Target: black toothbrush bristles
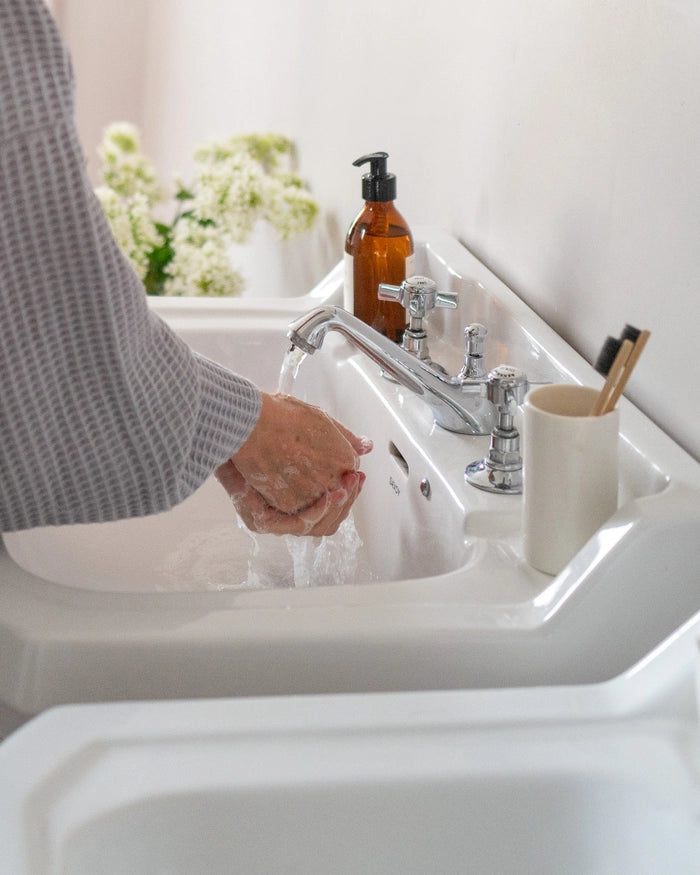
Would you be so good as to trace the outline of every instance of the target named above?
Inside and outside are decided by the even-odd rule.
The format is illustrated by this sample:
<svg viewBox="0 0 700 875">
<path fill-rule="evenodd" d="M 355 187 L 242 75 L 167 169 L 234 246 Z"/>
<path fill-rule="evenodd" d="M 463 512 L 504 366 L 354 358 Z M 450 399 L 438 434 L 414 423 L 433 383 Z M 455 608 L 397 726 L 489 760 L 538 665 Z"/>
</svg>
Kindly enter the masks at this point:
<svg viewBox="0 0 700 875">
<path fill-rule="evenodd" d="M 608 336 L 603 345 L 594 366 L 596 371 L 603 376 L 607 376 L 622 344 L 622 339 L 620 339 Z"/>
<path fill-rule="evenodd" d="M 619 338 L 608 336 L 603 345 L 594 366 L 595 370 L 604 377 L 608 376 L 610 369 L 621 346 L 624 340 L 629 340 L 635 345 L 641 333 L 640 329 L 626 323 Z"/>
<path fill-rule="evenodd" d="M 637 328 L 629 324 L 626 324 L 620 336 L 620 340 L 621 342 L 627 339 L 631 340 L 633 344 L 636 343 L 641 333 L 640 329 Z"/>
</svg>

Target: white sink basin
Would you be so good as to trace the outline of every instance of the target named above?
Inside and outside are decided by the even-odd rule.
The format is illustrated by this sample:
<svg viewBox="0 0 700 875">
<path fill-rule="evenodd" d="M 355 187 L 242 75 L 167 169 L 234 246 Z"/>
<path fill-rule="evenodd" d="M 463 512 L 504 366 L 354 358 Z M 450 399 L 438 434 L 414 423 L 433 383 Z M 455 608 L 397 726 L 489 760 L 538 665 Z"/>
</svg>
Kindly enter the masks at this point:
<svg viewBox="0 0 700 875">
<path fill-rule="evenodd" d="M 463 483 L 464 465 L 484 455 L 489 438 L 455 435 L 434 427 L 424 402 L 380 377 L 376 366 L 336 335 L 329 335 L 321 351 L 301 364 L 294 392 L 328 409 L 357 432 L 373 437 L 376 449 L 362 463 L 369 477 L 353 518 L 361 548 L 345 533 L 318 546 L 293 539 L 259 538 L 260 554 L 251 557 L 251 539 L 237 525 L 228 499 L 213 480 L 169 515 L 112 524 L 34 530 L 3 537 L 7 553 L 0 556 L 0 701 L 14 722 L 56 703 L 93 700 L 586 683 L 613 677 L 632 665 L 700 608 L 696 569 L 700 560 L 700 467 L 627 401 L 621 404 L 620 509 L 556 579 L 531 569 L 521 557 L 521 497 L 486 494 Z M 417 269 L 461 297 L 459 312 L 438 311 L 431 319 L 431 352 L 454 373 L 461 363 L 464 324 L 478 320 L 489 327 L 488 367 L 506 362 L 522 367 L 531 380 L 571 380 L 600 386 L 602 378 L 460 245 L 434 231 L 419 247 Z M 289 312 L 223 311 L 200 302 L 175 311 L 167 301 L 164 314 L 194 347 L 273 389 L 285 349 Z M 327 284 L 322 299 L 333 299 Z"/>
<path fill-rule="evenodd" d="M 296 393 L 376 437 L 377 451 L 362 462 L 370 481 L 353 514 L 353 521 L 335 537 L 321 540 L 253 536 L 238 524 L 231 502 L 214 478 L 170 513 L 104 524 L 42 528 L 5 535 L 5 545 L 15 563 L 45 581 L 102 592 L 137 592 L 200 591 L 256 587 L 391 581 L 430 577 L 467 565 L 471 554 L 462 534 L 464 506 L 449 484 L 443 484 L 439 463 L 424 458 L 425 450 L 394 416 L 381 393 L 386 387 L 376 380 L 376 369 L 351 356 L 341 338 L 331 338 L 325 356 L 305 363 L 296 382 Z M 213 327 L 210 320 L 180 328 L 180 333 L 191 345 L 239 372 L 253 377 L 263 388 L 275 390 L 283 357 L 289 345 L 286 320 L 245 317 Z M 414 464 L 431 481 L 430 500 L 409 491 L 412 478 L 409 465 Z M 401 549 L 389 549 L 382 532 L 390 523 Z M 433 549 L 425 550 L 425 537 L 432 539 Z M 305 568 L 315 560 L 322 569 Z M 429 415 L 418 410 L 422 421 Z"/>
<path fill-rule="evenodd" d="M 13 875 L 127 875 L 162 872 L 172 875 L 276 875 L 338 875 L 491 872 L 640 875 L 646 873 L 696 874 L 700 851 L 700 738 L 696 721 L 677 718 L 539 723 L 528 714 L 528 698 L 543 705 L 549 691 L 531 691 L 523 698 L 504 690 L 498 695 L 453 692 L 84 706 L 47 711 L 0 746 L 0 841 L 5 869 Z M 577 703 L 576 690 L 569 690 L 570 703 Z"/>
</svg>

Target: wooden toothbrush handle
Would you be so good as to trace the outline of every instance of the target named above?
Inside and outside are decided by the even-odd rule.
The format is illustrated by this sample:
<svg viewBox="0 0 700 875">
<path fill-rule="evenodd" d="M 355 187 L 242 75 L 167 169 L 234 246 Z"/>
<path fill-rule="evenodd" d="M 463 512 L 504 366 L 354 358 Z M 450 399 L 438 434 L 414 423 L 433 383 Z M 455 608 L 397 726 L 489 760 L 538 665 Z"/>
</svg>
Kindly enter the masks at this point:
<svg viewBox="0 0 700 875">
<path fill-rule="evenodd" d="M 613 409 L 618 401 L 645 346 L 651 333 L 647 330 L 642 330 L 634 344 L 625 364 L 621 375 L 619 379 L 615 384 L 611 393 L 604 406 L 602 413 L 606 413 Z"/>
<path fill-rule="evenodd" d="M 607 378 L 603 387 L 598 395 L 589 415 L 594 416 L 603 415 L 609 408 L 609 400 L 612 396 L 621 377 L 624 369 L 631 355 L 634 346 L 631 340 L 627 339 L 622 343 L 610 368 Z"/>
</svg>

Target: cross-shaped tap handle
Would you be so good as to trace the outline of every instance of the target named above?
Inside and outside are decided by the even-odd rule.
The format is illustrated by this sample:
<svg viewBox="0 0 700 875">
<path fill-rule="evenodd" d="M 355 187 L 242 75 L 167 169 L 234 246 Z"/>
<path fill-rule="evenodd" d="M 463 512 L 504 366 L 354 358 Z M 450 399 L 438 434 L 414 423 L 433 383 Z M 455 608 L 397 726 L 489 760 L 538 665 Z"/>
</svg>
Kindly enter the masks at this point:
<svg viewBox="0 0 700 875">
<path fill-rule="evenodd" d="M 412 319 L 423 319 L 429 311 L 437 307 L 455 309 L 458 305 L 458 295 L 451 293 L 438 291 L 436 283 L 427 277 L 415 275 L 405 279 L 400 286 L 381 283 L 378 287 L 378 299 L 397 302 L 407 309 Z"/>
</svg>

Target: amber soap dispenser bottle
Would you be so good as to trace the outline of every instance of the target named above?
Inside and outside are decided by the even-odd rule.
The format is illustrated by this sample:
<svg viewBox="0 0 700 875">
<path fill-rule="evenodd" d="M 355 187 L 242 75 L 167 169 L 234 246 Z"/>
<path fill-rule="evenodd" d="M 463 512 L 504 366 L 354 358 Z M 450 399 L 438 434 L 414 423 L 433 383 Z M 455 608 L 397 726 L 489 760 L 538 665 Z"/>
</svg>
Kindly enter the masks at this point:
<svg viewBox="0 0 700 875">
<path fill-rule="evenodd" d="M 348 230 L 345 245 L 344 307 L 357 317 L 394 341 L 400 341 L 406 324 L 406 313 L 404 308 L 396 302 L 378 300 L 378 287 L 380 283 L 399 285 L 413 273 L 414 249 L 412 234 L 405 220 L 396 208 L 396 176 L 387 172 L 387 152 L 374 152 L 357 159 L 352 164 L 357 167 L 370 163 L 370 172 L 362 176 L 362 194 L 365 205 Z"/>
</svg>

